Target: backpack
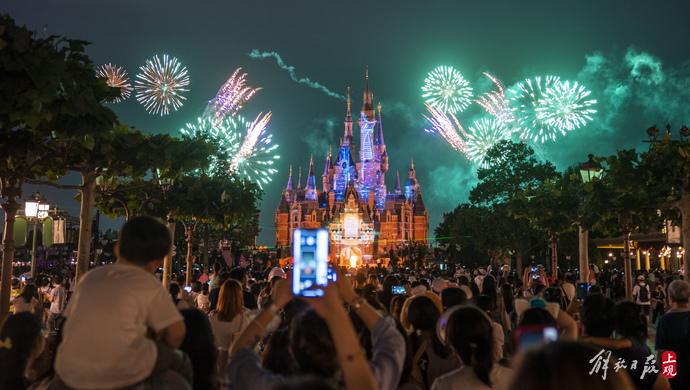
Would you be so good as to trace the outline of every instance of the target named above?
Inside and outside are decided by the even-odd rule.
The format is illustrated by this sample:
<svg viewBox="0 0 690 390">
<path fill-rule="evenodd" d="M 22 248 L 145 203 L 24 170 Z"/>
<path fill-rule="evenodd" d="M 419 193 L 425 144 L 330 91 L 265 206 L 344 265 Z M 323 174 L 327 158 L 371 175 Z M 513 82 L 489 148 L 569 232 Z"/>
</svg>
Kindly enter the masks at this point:
<svg viewBox="0 0 690 390">
<path fill-rule="evenodd" d="M 643 285 L 645 286 L 639 285 L 640 289 L 639 290 L 639 297 L 638 297 L 640 302 L 649 302 L 649 288 L 647 284 Z"/>
</svg>

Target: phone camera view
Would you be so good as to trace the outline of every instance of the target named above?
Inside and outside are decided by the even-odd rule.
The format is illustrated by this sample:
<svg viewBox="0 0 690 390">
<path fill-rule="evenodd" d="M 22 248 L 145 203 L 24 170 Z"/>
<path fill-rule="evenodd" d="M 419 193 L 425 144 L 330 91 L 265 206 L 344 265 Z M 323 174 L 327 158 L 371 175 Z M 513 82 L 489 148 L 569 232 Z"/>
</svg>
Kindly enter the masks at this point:
<svg viewBox="0 0 690 390">
<path fill-rule="evenodd" d="M 319 297 L 325 295 L 322 287 L 326 286 L 329 278 L 328 271 L 328 231 L 324 229 L 296 229 L 293 236 L 293 256 L 294 260 L 293 277 L 293 292 L 296 296 L 311 297 Z"/>
<path fill-rule="evenodd" d="M 393 296 L 394 295 L 402 295 L 406 293 L 404 286 L 400 285 L 393 285 L 391 288 Z"/>
<path fill-rule="evenodd" d="M 556 328 L 552 327 L 534 327 L 536 328 L 528 327 L 530 328 L 521 330 L 519 338 L 519 345 L 521 350 L 523 350 L 538 347 L 544 344 L 558 340 L 558 332 Z"/>
</svg>

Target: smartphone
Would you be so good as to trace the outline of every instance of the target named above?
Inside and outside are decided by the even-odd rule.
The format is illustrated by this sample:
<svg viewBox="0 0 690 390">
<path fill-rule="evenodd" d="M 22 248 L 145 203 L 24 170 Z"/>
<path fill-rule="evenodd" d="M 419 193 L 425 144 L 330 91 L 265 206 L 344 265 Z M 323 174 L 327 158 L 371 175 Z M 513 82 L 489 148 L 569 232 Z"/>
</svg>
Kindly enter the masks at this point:
<svg viewBox="0 0 690 390">
<path fill-rule="evenodd" d="M 532 279 L 539 279 L 540 276 L 538 267 L 536 266 L 532 266 L 531 269 L 531 275 Z"/>
<path fill-rule="evenodd" d="M 539 325 L 526 325 L 516 329 L 515 336 L 520 350 L 536 348 L 544 344 L 558 340 L 558 330 L 554 327 Z"/>
<path fill-rule="evenodd" d="M 589 290 L 591 286 L 587 283 L 578 283 L 576 289 L 576 298 L 579 302 L 580 301 L 584 300 L 588 294 Z"/>
<path fill-rule="evenodd" d="M 185 285 L 184 290 L 188 293 L 192 291 L 192 287 L 190 286 L 186 286 Z"/>
<path fill-rule="evenodd" d="M 394 295 L 403 295 L 406 293 L 405 288 L 403 285 L 395 285 L 391 286 L 391 293 Z"/>
<path fill-rule="evenodd" d="M 327 229 L 295 229 L 293 236 L 293 257 L 294 261 L 293 272 L 293 283 L 292 287 L 294 296 L 311 297 L 319 297 L 324 295 L 323 287 L 327 286 L 328 280 L 328 254 L 329 234 Z"/>
</svg>

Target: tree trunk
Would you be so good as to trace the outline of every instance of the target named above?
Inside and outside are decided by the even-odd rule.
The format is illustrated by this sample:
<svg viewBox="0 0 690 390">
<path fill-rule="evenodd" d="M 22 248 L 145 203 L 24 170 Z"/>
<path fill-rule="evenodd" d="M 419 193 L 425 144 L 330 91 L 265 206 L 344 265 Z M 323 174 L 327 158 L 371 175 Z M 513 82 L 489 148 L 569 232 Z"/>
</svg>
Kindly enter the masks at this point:
<svg viewBox="0 0 690 390">
<path fill-rule="evenodd" d="M 191 285 L 192 279 L 191 281 L 192 269 L 192 259 L 193 237 L 194 231 L 196 227 L 196 222 L 191 226 L 187 226 L 187 224 L 184 224 L 185 236 L 187 246 L 186 259 L 185 285 Z"/>
<path fill-rule="evenodd" d="M 626 231 L 624 234 L 624 265 L 625 287 L 625 296 L 627 300 L 631 300 L 632 296 L 632 288 L 633 284 L 631 259 L 630 252 L 630 234 L 632 233 Z"/>
<path fill-rule="evenodd" d="M 172 271 L 172 264 L 173 250 L 171 249 L 170 253 L 164 257 L 163 268 L 162 283 L 166 290 L 168 289 L 169 285 L 170 278 Z M 176 224 L 173 217 L 173 213 L 169 213 L 167 217 L 167 224 L 171 235 L 173 246 L 175 241 L 175 228 Z"/>
<path fill-rule="evenodd" d="M 521 278 L 523 274 L 523 268 L 522 270 L 523 264 L 522 266 L 523 260 L 523 256 L 521 252 L 516 252 L 515 265 L 516 272 L 519 278 L 520 277 Z"/>
<path fill-rule="evenodd" d="M 12 191 L 8 191 L 11 189 L 6 189 L 6 181 L 3 178 L 2 197 L 8 199 L 2 203 L 2 208 L 5 214 L 4 225 L 4 231 L 2 245 L 3 250 L 2 263 L 2 272 L 0 280 L 0 323 L 1 325 L 9 314 L 11 288 L 12 266 L 14 255 L 14 224 L 16 215 L 19 205 L 16 201 L 20 190 Z"/>
<path fill-rule="evenodd" d="M 558 278 L 558 240 L 557 235 L 553 234 L 551 236 L 551 257 L 552 277 L 552 281 L 555 282 Z"/>
<path fill-rule="evenodd" d="M 579 224 L 579 257 L 580 279 L 579 279 L 581 283 L 589 283 L 589 269 L 588 246 L 588 231 Z"/>
<path fill-rule="evenodd" d="M 684 193 L 680 201 L 681 222 L 682 242 L 683 247 L 686 249 L 686 253 L 690 253 L 688 251 L 690 248 L 690 193 Z M 686 260 L 683 264 L 683 277 L 685 281 L 690 280 L 690 267 L 688 267 Z M 684 261 L 687 259 L 687 255 L 684 257 Z"/>
<path fill-rule="evenodd" d="M 204 250 L 202 256 L 202 262 L 204 270 L 208 271 L 209 255 L 210 236 L 207 228 L 205 232 L 204 243 Z"/>
<path fill-rule="evenodd" d="M 80 221 L 77 258 L 75 284 L 79 281 L 89 269 L 89 262 L 92 238 L 93 210 L 95 202 L 96 188 L 96 173 L 92 171 L 90 172 L 82 172 L 81 202 L 80 211 Z"/>
</svg>

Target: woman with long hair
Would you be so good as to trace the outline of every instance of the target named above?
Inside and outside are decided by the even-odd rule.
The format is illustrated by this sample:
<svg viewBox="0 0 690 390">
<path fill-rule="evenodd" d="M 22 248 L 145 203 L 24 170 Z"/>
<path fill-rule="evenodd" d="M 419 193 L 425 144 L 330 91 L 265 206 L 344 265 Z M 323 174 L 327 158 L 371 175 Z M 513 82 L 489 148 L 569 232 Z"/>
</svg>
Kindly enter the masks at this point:
<svg viewBox="0 0 690 390">
<path fill-rule="evenodd" d="M 193 379 L 193 386 L 194 390 L 212 389 L 216 388 L 216 359 L 217 353 L 210 324 L 206 315 L 198 309 L 186 309 L 181 311 L 187 331 L 180 348 L 190 358 L 194 372 Z"/>
<path fill-rule="evenodd" d="M 17 296 L 12 300 L 12 304 L 15 308 L 14 313 L 28 312 L 37 315 L 42 318 L 43 308 L 38 298 L 38 290 L 34 284 L 28 284 L 24 286 L 24 287 L 18 296 Z"/>
<path fill-rule="evenodd" d="M 490 317 L 501 326 L 505 330 L 510 330 L 510 322 L 502 295 L 501 291 L 499 291 L 496 281 L 493 275 L 488 275 L 483 278 L 481 294 L 489 296 L 493 308 L 490 311 Z"/>
<path fill-rule="evenodd" d="M 245 309 L 243 291 L 240 283 L 231 279 L 225 282 L 220 289 L 218 304 L 216 308 L 210 315 L 210 321 L 213 332 L 215 343 L 219 353 L 218 358 L 219 371 L 223 370 L 227 362 L 229 348 L 236 338 L 244 329 L 249 323 L 251 319 L 249 310 Z"/>
<path fill-rule="evenodd" d="M 441 306 L 439 298 L 432 293 L 428 292 L 423 295 L 412 296 L 405 301 L 401 313 L 401 322 L 408 334 L 407 339 L 407 353 L 401 383 L 411 385 L 415 385 L 419 388 L 425 389 L 429 388 L 436 378 L 458 367 L 458 361 L 449 348 L 443 345 L 436 335 L 436 324 L 441 314 Z"/>
<path fill-rule="evenodd" d="M 14 389 L 21 390 L 27 388 L 30 382 L 32 364 L 43 351 L 45 343 L 41 330 L 41 322 L 34 314 L 27 312 L 21 312 L 12 315 L 6 320 L 0 331 L 0 389 Z"/>
<path fill-rule="evenodd" d="M 461 362 L 461 367 L 436 379 L 432 386 L 432 390 L 469 389 L 507 389 L 513 371 L 496 363 L 494 355 L 494 337 L 490 318 L 481 310 L 472 306 L 460 306 L 447 313 L 448 317 L 442 341 L 447 343 Z"/>
</svg>

